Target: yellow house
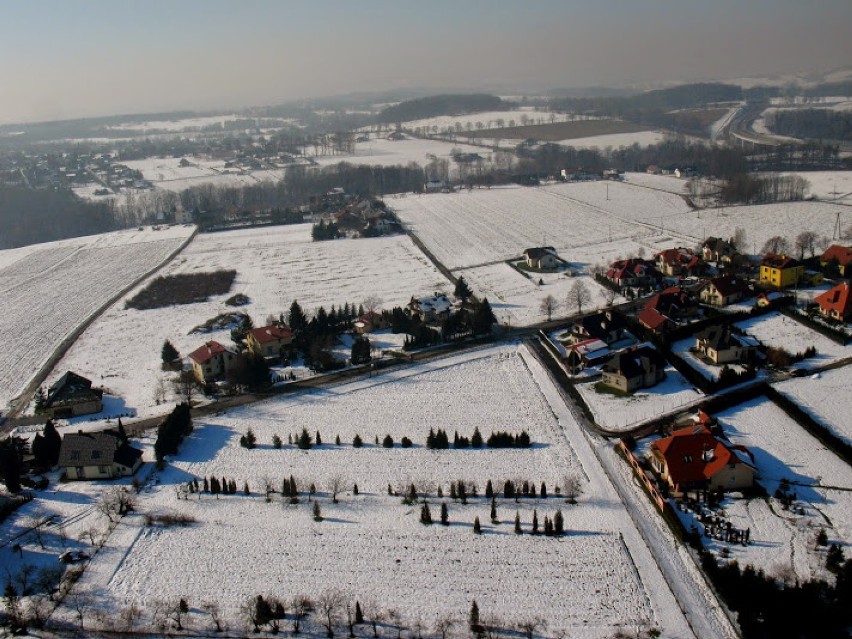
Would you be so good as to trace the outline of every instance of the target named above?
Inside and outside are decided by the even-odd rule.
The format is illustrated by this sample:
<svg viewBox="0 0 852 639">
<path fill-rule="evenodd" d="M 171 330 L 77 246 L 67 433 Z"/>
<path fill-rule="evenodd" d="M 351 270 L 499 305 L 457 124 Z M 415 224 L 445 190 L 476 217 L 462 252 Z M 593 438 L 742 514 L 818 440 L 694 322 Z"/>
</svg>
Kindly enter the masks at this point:
<svg viewBox="0 0 852 639">
<path fill-rule="evenodd" d="M 795 285 L 801 281 L 805 272 L 805 267 L 801 262 L 785 255 L 770 254 L 764 256 L 760 263 L 760 270 L 759 281 L 762 285 L 782 288 Z"/>
</svg>

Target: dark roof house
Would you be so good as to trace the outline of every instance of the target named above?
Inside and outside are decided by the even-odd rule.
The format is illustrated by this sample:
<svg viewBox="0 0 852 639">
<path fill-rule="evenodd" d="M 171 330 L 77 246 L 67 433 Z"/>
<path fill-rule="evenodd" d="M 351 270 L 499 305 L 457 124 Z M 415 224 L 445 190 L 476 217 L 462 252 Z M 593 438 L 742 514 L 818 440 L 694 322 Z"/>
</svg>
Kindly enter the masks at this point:
<svg viewBox="0 0 852 639">
<path fill-rule="evenodd" d="M 132 475 L 141 465 L 142 451 L 130 446 L 120 432 L 112 430 L 98 432 L 67 434 L 63 438 L 60 450 L 58 466 L 65 469 L 67 479 L 106 479 Z"/>
<path fill-rule="evenodd" d="M 102 399 L 103 393 L 102 389 L 92 388 L 92 381 L 73 372 L 68 371 L 51 386 L 43 405 L 38 412 L 53 418 L 65 418 L 88 414 L 97 413 L 102 410 Z"/>
</svg>

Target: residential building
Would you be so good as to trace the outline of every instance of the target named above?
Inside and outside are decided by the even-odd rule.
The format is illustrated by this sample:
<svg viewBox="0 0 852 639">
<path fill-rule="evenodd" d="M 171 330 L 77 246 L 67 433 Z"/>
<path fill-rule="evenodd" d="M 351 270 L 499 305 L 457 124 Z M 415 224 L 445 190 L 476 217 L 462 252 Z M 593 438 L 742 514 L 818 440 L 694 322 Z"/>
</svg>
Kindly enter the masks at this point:
<svg viewBox="0 0 852 639">
<path fill-rule="evenodd" d="M 67 418 L 101 412 L 103 391 L 97 388 L 92 388 L 92 381 L 73 372 L 68 371 L 51 386 L 42 406 L 38 408 L 38 413 L 51 418 Z"/>
<path fill-rule="evenodd" d="M 820 313 L 824 316 L 838 321 L 845 322 L 852 320 L 852 295 L 850 295 L 850 285 L 849 281 L 844 281 L 813 299 L 819 306 Z"/>
<path fill-rule="evenodd" d="M 247 335 L 246 339 L 246 343 L 250 351 L 265 358 L 276 358 L 280 357 L 287 351 L 293 340 L 293 332 L 289 327 L 281 323 L 274 323 L 269 325 L 257 328 L 251 329 Z"/>
<path fill-rule="evenodd" d="M 650 460 L 653 467 L 674 492 L 681 493 L 691 489 L 722 490 L 737 490 L 753 486 L 755 471 L 754 459 L 745 447 L 732 445 L 720 437 L 715 436 L 707 425 L 699 423 L 673 432 L 671 436 L 660 439 L 651 444 Z"/>
<path fill-rule="evenodd" d="M 636 315 L 641 324 L 656 332 L 663 332 L 672 324 L 687 321 L 698 313 L 698 302 L 691 292 L 679 286 L 672 286 L 653 296 L 646 302 L 644 308 Z"/>
<path fill-rule="evenodd" d="M 732 275 L 713 278 L 707 281 L 700 291 L 699 296 L 700 300 L 704 303 L 715 306 L 725 306 L 741 300 L 750 293 L 748 282 L 743 278 Z"/>
<path fill-rule="evenodd" d="M 669 276 L 676 276 L 680 277 L 698 275 L 703 270 L 704 265 L 701 259 L 688 248 L 679 247 L 662 251 L 655 256 L 657 270 L 664 275 Z"/>
<path fill-rule="evenodd" d="M 757 342 L 752 338 L 732 332 L 730 326 L 711 326 L 697 334 L 694 349 L 698 354 L 716 365 L 738 362 L 748 362 L 755 356 Z"/>
<path fill-rule="evenodd" d="M 570 329 L 570 339 L 573 343 L 577 343 L 594 339 L 603 341 L 607 346 L 626 337 L 633 337 L 628 333 L 626 321 L 620 313 L 614 310 L 607 310 L 590 314 L 574 322 Z"/>
<path fill-rule="evenodd" d="M 655 349 L 649 345 L 642 345 L 618 352 L 602 365 L 602 383 L 623 392 L 632 392 L 638 389 L 654 386 L 665 378 L 665 358 Z"/>
<path fill-rule="evenodd" d="M 763 285 L 781 288 L 795 285 L 803 278 L 805 269 L 804 265 L 799 261 L 782 254 L 780 255 L 771 253 L 764 256 L 760 263 L 759 283 Z"/>
<path fill-rule="evenodd" d="M 389 327 L 389 322 L 384 318 L 382 314 L 374 311 L 368 311 L 368 312 L 359 317 L 354 323 L 354 331 L 360 334 L 365 334 L 379 330 L 383 330 Z"/>
<path fill-rule="evenodd" d="M 626 260 L 621 260 L 611 263 L 604 276 L 612 282 L 621 287 L 642 287 L 654 285 L 661 278 L 653 262 L 637 258 L 631 258 Z"/>
<path fill-rule="evenodd" d="M 839 245 L 830 245 L 820 257 L 820 263 L 823 268 L 831 264 L 836 264 L 838 275 L 845 277 L 847 274 L 847 270 L 852 262 L 852 247 L 847 247 Z"/>
<path fill-rule="evenodd" d="M 236 360 L 237 355 L 235 351 L 215 341 L 209 341 L 188 355 L 195 377 L 202 384 L 210 382 L 225 375 Z"/>
<path fill-rule="evenodd" d="M 562 260 L 558 256 L 556 250 L 551 246 L 541 247 L 529 248 L 524 251 L 523 255 L 529 268 L 539 269 L 539 270 L 556 268 Z"/>
<path fill-rule="evenodd" d="M 76 434 L 68 434 L 63 437 L 60 449 L 58 465 L 64 470 L 66 479 L 108 479 L 133 475 L 142 464 L 142 451 L 129 445 L 122 434 L 113 430 L 85 433 L 81 430 Z"/>
<path fill-rule="evenodd" d="M 730 262 L 738 253 L 734 245 L 729 241 L 719 238 L 711 236 L 706 239 L 702 245 L 702 256 L 705 261 L 710 262 Z"/>
<path fill-rule="evenodd" d="M 599 339 L 592 338 L 567 345 L 565 345 L 565 362 L 571 374 L 575 375 L 581 371 L 590 368 L 601 365 L 607 361 L 612 357 L 613 352 L 607 343 Z"/>
<path fill-rule="evenodd" d="M 419 316 L 422 322 L 429 323 L 439 322 L 451 315 L 453 306 L 446 294 L 436 292 L 434 295 L 420 298 L 412 297 L 407 307 L 408 311 L 411 316 Z"/>
</svg>

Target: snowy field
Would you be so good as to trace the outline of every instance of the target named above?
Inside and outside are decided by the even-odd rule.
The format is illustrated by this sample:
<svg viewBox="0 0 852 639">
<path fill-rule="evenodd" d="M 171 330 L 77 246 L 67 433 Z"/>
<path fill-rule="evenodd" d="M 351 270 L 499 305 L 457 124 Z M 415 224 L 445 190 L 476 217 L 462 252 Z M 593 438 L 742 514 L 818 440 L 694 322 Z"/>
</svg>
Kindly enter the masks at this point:
<svg viewBox="0 0 852 639">
<path fill-rule="evenodd" d="M 803 352 L 812 345 L 816 348 L 817 354 L 792 365 L 795 369 L 813 369 L 852 356 L 852 344 L 844 346 L 833 341 L 789 317 L 774 312 L 737 323 L 738 327 L 756 338 L 765 345 L 785 349 L 792 354 Z"/>
<path fill-rule="evenodd" d="M 852 204 L 852 171 L 813 171 L 815 172 L 786 173 L 782 175 L 797 175 L 808 181 L 809 185 L 805 196 L 813 196 L 820 200 L 828 201 L 846 204 Z M 844 226 L 841 230 L 845 230 Z"/>
<path fill-rule="evenodd" d="M 457 123 L 462 126 L 462 133 L 468 129 L 468 123 L 473 131 L 477 130 L 477 123 L 481 123 L 484 129 L 498 128 L 498 120 L 503 120 L 503 126 L 522 126 L 522 118 L 528 119 L 527 124 L 547 124 L 553 122 L 563 122 L 571 120 L 573 116 L 569 114 L 530 109 L 520 109 L 522 110 L 498 111 L 492 111 L 453 116 L 440 116 L 403 122 L 402 126 L 406 129 L 411 130 L 428 127 L 430 131 L 436 126 L 438 132 L 444 131 L 451 128 L 455 131 Z M 514 125 L 509 123 L 514 121 Z"/>
<path fill-rule="evenodd" d="M 618 396 L 605 392 L 598 392 L 595 388 L 596 381 L 575 385 L 593 414 L 596 423 L 609 430 L 625 430 L 647 420 L 703 400 L 704 395 L 687 381 L 679 372 L 669 366 L 666 370 L 666 378 L 654 387 L 641 389 L 628 396 Z"/>
<path fill-rule="evenodd" d="M 775 386 L 776 390 L 788 396 L 815 419 L 848 443 L 852 445 L 852 422 L 849 418 L 852 413 L 852 405 L 849 400 L 849 369 L 845 367 L 827 371 L 813 376 L 787 380 Z"/>
<path fill-rule="evenodd" d="M 627 147 L 636 144 L 642 147 L 658 144 L 665 139 L 665 134 L 658 131 L 640 131 L 629 133 L 622 133 L 576 138 L 570 138 L 562 140 L 559 143 L 563 145 L 578 148 L 596 148 L 604 150 L 608 148 L 617 149 L 623 147 Z"/>
<path fill-rule="evenodd" d="M 178 192 L 204 184 L 210 184 L 218 186 L 246 186 L 265 181 L 277 181 L 282 179 L 286 169 L 281 168 L 242 172 L 238 169 L 224 167 L 224 162 L 219 160 L 209 160 L 189 156 L 185 158 L 149 158 L 142 160 L 129 161 L 125 163 L 128 168 L 140 171 L 145 179 L 153 183 L 156 187 L 171 191 Z M 185 159 L 190 163 L 184 167 L 179 164 Z"/>
<path fill-rule="evenodd" d="M 286 314 L 293 300 L 297 300 L 308 313 L 323 305 L 328 311 L 331 305 L 359 304 L 372 295 L 379 296 L 385 308 L 406 304 L 411 296 L 451 290 L 448 282 L 405 236 L 319 242 L 311 242 L 310 225 L 304 224 L 204 234 L 197 236 L 181 255 L 158 275 L 215 271 L 219 269 L 236 269 L 237 278 L 230 292 L 205 302 L 143 311 L 125 308 L 125 300 L 134 295 L 135 290 L 114 305 L 86 330 L 50 375 L 51 381 L 69 368 L 105 386 L 141 416 L 159 414 L 165 409 L 155 403 L 154 393 L 159 381 L 167 375 L 160 370 L 160 348 L 168 338 L 184 356 L 211 338 L 230 344 L 230 335 L 228 330 L 204 334 L 189 334 L 193 328 L 222 313 L 240 311 L 250 314 L 256 326 L 262 325 L 268 315 Z M 237 308 L 228 306 L 223 301 L 238 292 L 252 299 L 249 305 Z"/>
<path fill-rule="evenodd" d="M 782 513 L 786 523 L 777 517 L 771 518 L 765 513 L 756 515 L 756 529 L 752 537 L 765 535 L 768 545 L 776 551 L 764 554 L 765 561 L 774 562 L 784 539 L 788 537 L 791 529 L 800 550 L 804 545 L 811 544 L 819 528 L 825 528 L 830 539 L 848 545 L 852 539 L 852 469 L 841 459 L 828 450 L 769 400 L 759 398 L 719 413 L 717 417 L 733 443 L 746 446 L 754 456 L 761 484 L 772 495 L 783 477 L 790 481 L 798 499 L 806 505 L 805 515 Z M 810 560 L 805 555 L 799 559 L 791 549 L 796 574 L 806 574 Z M 760 530 L 761 521 L 768 528 Z"/>
<path fill-rule="evenodd" d="M 691 633 L 664 580 L 582 434 L 540 365 L 521 347 L 506 345 L 454 356 L 316 392 L 272 400 L 197 423 L 195 431 L 153 486 L 141 493 L 136 509 L 140 512 L 180 511 L 199 520 L 187 528 L 145 528 L 139 515 L 124 518 L 75 589 L 110 617 L 134 602 L 145 610 L 141 624 L 148 623 L 156 603 L 185 597 L 195 611 L 203 601 L 217 601 L 232 628 L 240 628 L 239 606 L 258 592 L 286 599 L 301 593 L 315 598 L 334 587 L 353 599 L 400 612 L 400 623 L 410 626 L 418 620 L 431 630 L 440 615 L 465 616 L 474 597 L 484 618 L 506 626 L 535 615 L 548 621 L 547 632 L 582 638 L 610 637 L 618 630 L 662 629 L 664 636 L 685 637 Z M 430 426 L 467 434 L 486 424 L 486 429 L 528 430 L 535 445 L 527 450 L 478 449 L 430 451 L 422 446 Z M 428 492 L 433 518 L 438 519 L 437 487 L 459 479 L 477 483 L 480 495 L 464 505 L 448 498 L 450 527 L 420 525 L 418 505 L 402 506 L 399 496 L 387 496 L 387 485 L 403 487 L 412 482 Z M 175 487 L 190 478 L 212 474 L 249 482 L 254 494 L 177 500 Z M 497 499 L 497 524 L 490 521 L 488 500 L 481 497 L 486 480 L 500 481 L 511 478 L 548 483 L 550 498 Z M 277 493 L 268 504 L 256 489 L 269 478 L 276 486 L 292 473 L 302 490 L 314 482 L 324 521 L 312 521 L 309 497 L 303 493 L 299 505 L 283 504 Z M 559 539 L 512 534 L 516 510 L 527 533 L 534 508 L 541 521 L 559 508 L 564 512 L 568 535 Z M 304 452 L 286 444 L 286 435 L 305 427 L 322 433 L 324 445 Z M 554 488 L 568 473 L 579 478 L 584 490 L 575 506 L 554 497 Z M 376 447 L 372 438 L 410 436 L 416 445 L 409 449 Z M 256 433 L 259 445 L 254 451 L 241 448 L 236 439 L 250 427 Z M 333 478 L 340 477 L 345 488 L 334 505 L 327 490 Z M 274 433 L 285 438 L 283 450 L 269 446 Z M 357 432 L 368 444 L 358 450 L 349 444 Z M 484 534 L 474 535 L 470 526 L 478 515 Z M 343 445 L 329 444 L 338 433 Z"/>
<path fill-rule="evenodd" d="M 192 234 L 193 227 L 171 227 L 162 230 L 126 231 L 72 239 L 0 252 L 0 292 L 4 311 L 0 317 L 0 347 L 5 355 L 0 361 L 0 408 L 4 408 L 7 402 L 19 394 L 63 341 L 113 296 L 162 262 Z M 96 344 L 90 346 L 94 355 L 100 347 Z"/>
<path fill-rule="evenodd" d="M 670 175 L 659 175 L 642 172 L 627 172 L 625 175 L 625 181 L 630 184 L 640 186 L 661 190 L 676 194 L 686 194 L 687 190 L 687 180 Z"/>
</svg>

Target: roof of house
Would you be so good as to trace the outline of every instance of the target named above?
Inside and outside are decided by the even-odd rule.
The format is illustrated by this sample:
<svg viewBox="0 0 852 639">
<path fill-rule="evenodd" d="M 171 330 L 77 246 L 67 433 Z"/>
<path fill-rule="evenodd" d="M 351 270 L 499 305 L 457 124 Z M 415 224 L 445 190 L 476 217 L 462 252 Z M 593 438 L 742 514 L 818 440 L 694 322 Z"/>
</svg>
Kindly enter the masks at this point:
<svg viewBox="0 0 852 639">
<path fill-rule="evenodd" d="M 768 253 L 761 260 L 760 265 L 772 268 L 785 269 L 797 267 L 803 265 L 799 261 L 783 254 L 779 255 L 778 254 Z"/>
<path fill-rule="evenodd" d="M 619 374 L 629 379 L 643 375 L 651 371 L 652 367 L 661 368 L 665 366 L 665 358 L 653 347 L 645 345 L 640 345 L 617 353 L 602 366 L 602 371 Z"/>
<path fill-rule="evenodd" d="M 449 311 L 452 307 L 452 303 L 446 295 L 436 293 L 435 295 L 416 299 L 414 297 L 408 306 L 418 309 L 420 312 L 427 313 L 434 312 L 439 314 Z"/>
<path fill-rule="evenodd" d="M 114 462 L 131 468 L 142 455 L 142 451 L 130 446 L 119 432 L 114 430 L 104 431 L 72 434 L 68 434 L 63 437 L 59 457 L 59 466 L 64 467 L 102 465 L 108 465 Z"/>
<path fill-rule="evenodd" d="M 208 341 L 202 346 L 190 353 L 188 357 L 202 366 L 216 355 L 230 350 L 225 347 L 218 342 L 214 341 Z"/>
<path fill-rule="evenodd" d="M 848 281 L 843 281 L 827 291 L 814 298 L 814 300 L 824 311 L 835 311 L 844 317 L 849 316 L 852 312 L 852 295 L 850 295 L 850 285 Z"/>
<path fill-rule="evenodd" d="M 680 485 L 705 481 L 710 479 L 728 464 L 744 464 L 753 467 L 751 455 L 744 447 L 730 445 L 712 434 L 705 424 L 700 424 L 674 431 L 669 437 L 663 438 L 652 443 L 652 449 L 658 451 L 665 460 L 669 475 L 674 485 Z"/>
<path fill-rule="evenodd" d="M 728 275 L 709 279 L 704 287 L 713 287 L 723 296 L 728 296 L 737 293 L 745 293 L 749 290 L 747 281 L 743 278 L 732 275 Z"/>
<path fill-rule="evenodd" d="M 64 374 L 50 387 L 44 404 L 47 408 L 60 405 L 64 403 L 79 403 L 102 399 L 103 391 L 99 389 L 92 389 L 92 381 L 71 371 L 69 371 Z"/>
<path fill-rule="evenodd" d="M 637 276 L 641 277 L 648 276 L 652 276 L 656 274 L 654 263 L 638 258 L 631 258 L 626 260 L 620 260 L 612 263 L 606 273 L 606 277 L 611 280 L 615 279 L 620 280 L 625 278 L 625 276 Z"/>
<path fill-rule="evenodd" d="M 673 286 L 667 288 L 648 299 L 644 308 L 646 310 L 655 310 L 659 313 L 671 319 L 673 315 L 676 316 L 684 310 L 697 306 L 697 302 L 694 297 L 690 292 L 679 286 Z"/>
<path fill-rule="evenodd" d="M 292 331 L 287 325 L 273 324 L 253 329 L 250 332 L 253 339 L 259 344 L 265 344 L 287 339 L 291 339 L 293 335 Z"/>
<path fill-rule="evenodd" d="M 537 260 L 549 255 L 556 257 L 558 257 L 555 248 L 550 246 L 546 246 L 544 247 L 537 247 L 525 249 L 523 254 L 530 259 Z"/>
<path fill-rule="evenodd" d="M 695 335 L 696 340 L 705 342 L 708 347 L 717 351 L 748 346 L 754 346 L 755 342 L 753 338 L 738 335 L 732 332 L 729 326 L 714 325 L 707 328 Z"/>
<path fill-rule="evenodd" d="M 652 330 L 656 330 L 664 326 L 669 320 L 657 310 L 653 308 L 645 308 L 637 313 L 637 319 L 648 328 Z"/>
<path fill-rule="evenodd" d="M 600 339 L 608 338 L 610 332 L 615 331 L 625 330 L 627 327 L 625 320 L 619 313 L 611 311 L 600 311 L 586 316 L 576 321 L 572 328 L 572 332 Z"/>
<path fill-rule="evenodd" d="M 846 247 L 839 245 L 830 245 L 821 256 L 821 261 L 825 262 L 829 262 L 836 259 L 840 265 L 846 266 L 852 263 L 852 247 Z"/>
<path fill-rule="evenodd" d="M 599 339 L 591 338 L 565 347 L 566 353 L 574 352 L 581 357 L 586 358 L 597 359 L 611 353 L 607 343 Z"/>
<path fill-rule="evenodd" d="M 670 266 L 676 266 L 687 269 L 692 269 L 700 264 L 700 259 L 689 249 L 678 247 L 664 250 L 657 254 L 656 259 Z"/>
</svg>

